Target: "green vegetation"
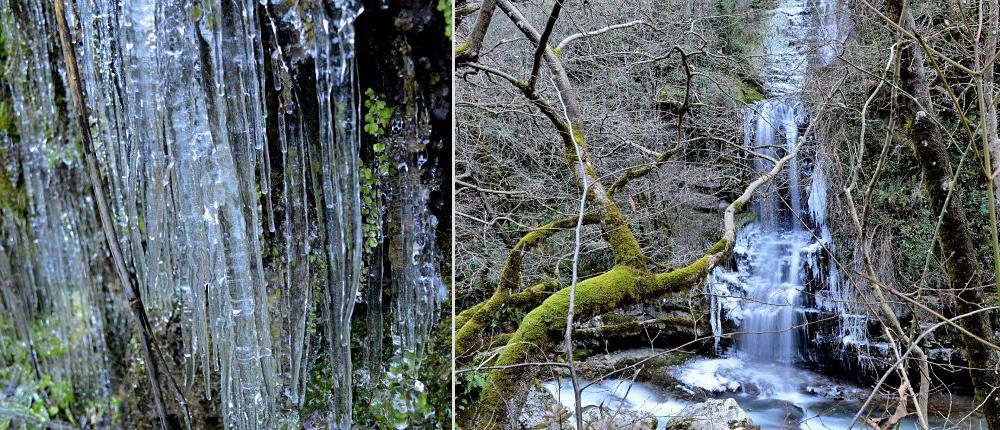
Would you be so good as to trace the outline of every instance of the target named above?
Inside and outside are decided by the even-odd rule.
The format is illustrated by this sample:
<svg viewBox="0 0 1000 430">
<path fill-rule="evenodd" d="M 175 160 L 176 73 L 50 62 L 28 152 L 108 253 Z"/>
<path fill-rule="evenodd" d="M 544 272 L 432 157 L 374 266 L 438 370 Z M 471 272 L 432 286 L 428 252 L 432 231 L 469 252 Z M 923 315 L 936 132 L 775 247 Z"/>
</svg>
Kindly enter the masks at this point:
<svg viewBox="0 0 1000 430">
<path fill-rule="evenodd" d="M 429 404 L 427 387 L 418 378 L 413 377 L 419 374 L 420 363 L 415 355 L 411 353 L 404 353 L 391 358 L 385 371 L 377 383 L 379 388 L 375 390 L 371 406 L 372 414 L 380 428 L 406 428 L 408 424 L 418 427 L 422 427 L 430 424 L 434 415 L 433 407 Z"/>
<path fill-rule="evenodd" d="M 95 424 L 104 417 L 110 417 L 113 422 L 119 422 L 119 398 L 113 395 L 104 400 L 84 400 L 77 392 L 73 380 L 49 373 L 36 373 L 35 362 L 42 363 L 66 358 L 72 347 L 79 346 L 82 330 L 72 332 L 69 339 L 60 339 L 54 326 L 58 322 L 47 319 L 38 319 L 31 326 L 30 343 L 0 335 L 0 381 L 4 381 L 11 395 L 0 398 L 0 408 L 5 409 L 5 415 L 0 418 L 0 430 L 13 429 L 10 419 L 44 428 L 50 423 L 79 427 L 85 424 Z M 0 328 L 4 332 L 11 332 L 14 328 L 6 326 Z"/>
<path fill-rule="evenodd" d="M 382 177 L 389 175 L 392 171 L 384 135 L 397 108 L 388 105 L 385 100 L 378 96 L 372 88 L 368 88 L 365 93 L 366 97 L 364 105 L 367 110 L 364 116 L 365 124 L 363 128 L 373 142 L 370 146 L 373 161 L 370 167 L 362 160 L 359 164 L 359 171 L 363 224 L 363 250 L 364 256 L 361 273 L 366 274 L 369 270 L 368 261 L 383 238 L 382 226 L 383 206 L 385 196 L 379 185 Z M 366 281 L 367 277 L 363 276 L 362 284 Z"/>
<path fill-rule="evenodd" d="M 445 20 L 445 34 L 451 41 L 453 32 L 453 21 L 452 0 L 438 0 L 437 4 L 436 9 L 441 12 Z"/>
<path fill-rule="evenodd" d="M 384 135 L 387 127 L 392 116 L 395 111 L 395 107 L 388 106 L 384 100 L 377 96 L 372 88 L 368 88 L 365 93 L 366 99 L 363 106 L 368 110 L 364 117 L 365 124 L 364 131 L 373 136 L 377 136 Z"/>
<path fill-rule="evenodd" d="M 757 101 L 764 100 L 765 98 L 763 94 L 756 88 L 752 86 L 742 79 L 736 78 L 735 87 L 737 95 L 736 100 L 742 103 L 751 103 Z"/>
</svg>

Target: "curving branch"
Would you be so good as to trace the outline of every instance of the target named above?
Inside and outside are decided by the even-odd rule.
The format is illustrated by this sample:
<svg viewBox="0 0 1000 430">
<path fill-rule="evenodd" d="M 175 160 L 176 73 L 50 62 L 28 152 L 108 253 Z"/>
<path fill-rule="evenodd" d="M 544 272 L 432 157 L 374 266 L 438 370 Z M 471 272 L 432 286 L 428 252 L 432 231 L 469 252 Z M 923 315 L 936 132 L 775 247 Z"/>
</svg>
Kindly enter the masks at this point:
<svg viewBox="0 0 1000 430">
<path fill-rule="evenodd" d="M 487 300 L 459 314 L 455 320 L 456 331 L 454 340 L 456 357 L 464 357 L 474 350 L 476 342 L 490 320 L 502 310 L 509 302 L 512 294 L 520 288 L 522 276 L 523 259 L 526 252 L 542 244 L 555 234 L 575 227 L 577 222 L 577 216 L 573 215 L 559 219 L 539 227 L 524 235 L 512 249 L 501 271 L 498 285 L 493 295 Z M 598 214 L 591 213 L 584 216 L 583 221 L 587 223 L 596 223 L 600 220 Z"/>
<path fill-rule="evenodd" d="M 560 52 L 570 43 L 577 40 L 588 37 L 596 36 L 610 31 L 644 24 L 648 25 L 644 20 L 637 20 L 624 23 L 611 25 L 595 30 L 578 33 L 568 36 L 558 43 L 554 50 Z"/>
<path fill-rule="evenodd" d="M 608 194 L 615 195 L 629 183 L 634 180 L 646 176 L 656 167 L 664 163 L 680 150 L 680 147 L 675 147 L 668 150 L 664 151 L 657 155 L 655 161 L 647 164 L 625 170 L 625 173 L 608 188 Z"/>
</svg>

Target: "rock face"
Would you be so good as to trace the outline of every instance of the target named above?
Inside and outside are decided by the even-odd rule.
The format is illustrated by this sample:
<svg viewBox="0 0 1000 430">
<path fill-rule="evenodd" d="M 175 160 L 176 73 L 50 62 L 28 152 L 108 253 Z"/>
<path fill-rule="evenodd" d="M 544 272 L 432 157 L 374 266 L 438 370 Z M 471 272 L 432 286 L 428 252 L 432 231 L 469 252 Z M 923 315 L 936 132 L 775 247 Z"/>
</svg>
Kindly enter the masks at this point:
<svg viewBox="0 0 1000 430">
<path fill-rule="evenodd" d="M 544 389 L 532 388 L 528 395 L 526 403 L 519 421 L 520 429 L 531 430 L 567 430 L 575 428 L 575 420 L 572 408 L 562 404 Z M 610 408 L 602 406 L 585 406 L 582 413 L 585 428 L 589 429 L 612 430 L 652 430 L 657 428 L 657 418 L 650 413 L 619 408 Z"/>
<path fill-rule="evenodd" d="M 739 406 L 735 400 L 731 399 L 712 399 L 686 407 L 667 423 L 666 430 L 756 430 L 761 428 L 753 424 L 746 412 Z"/>
</svg>

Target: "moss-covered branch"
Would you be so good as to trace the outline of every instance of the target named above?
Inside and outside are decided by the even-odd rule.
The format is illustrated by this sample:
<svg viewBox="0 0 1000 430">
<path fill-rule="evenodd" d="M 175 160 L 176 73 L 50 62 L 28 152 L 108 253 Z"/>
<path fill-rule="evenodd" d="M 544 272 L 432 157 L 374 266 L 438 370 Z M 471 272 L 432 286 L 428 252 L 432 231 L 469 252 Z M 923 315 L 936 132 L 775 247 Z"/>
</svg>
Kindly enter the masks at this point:
<svg viewBox="0 0 1000 430">
<path fill-rule="evenodd" d="M 518 416 L 523 403 L 527 387 L 523 382 L 533 380 L 537 367 L 515 365 L 536 359 L 557 341 L 565 329 L 568 310 L 570 289 L 564 288 L 547 299 L 539 306 L 527 314 L 493 365 L 500 367 L 489 374 L 487 386 L 480 400 L 479 417 L 474 417 L 476 428 L 498 428 L 507 424 L 508 418 Z M 672 293 L 683 291 L 701 283 L 713 267 L 731 251 L 732 243 L 720 239 L 704 256 L 688 266 L 665 273 L 658 274 L 621 264 L 602 274 L 579 282 L 576 288 L 574 314 L 578 321 L 585 321 L 597 315 Z"/>
<path fill-rule="evenodd" d="M 462 357 L 468 355 L 473 348 L 483 330 L 492 318 L 500 312 L 507 303 L 513 292 L 520 289 L 522 273 L 523 260 L 525 253 L 543 243 L 557 233 L 575 227 L 577 220 L 577 216 L 568 216 L 539 227 L 524 235 L 512 249 L 501 271 L 498 285 L 493 295 L 487 300 L 459 314 L 456 318 L 456 330 L 455 339 L 456 357 Z M 596 223 L 599 219 L 599 215 L 591 213 L 584 217 L 584 223 Z"/>
<path fill-rule="evenodd" d="M 509 305 L 514 308 L 522 309 L 539 305 L 548 297 L 559 289 L 559 284 L 555 281 L 548 281 L 537 284 L 523 291 L 512 294 L 509 301 Z"/>
<path fill-rule="evenodd" d="M 627 169 L 623 175 L 613 183 L 608 189 L 608 194 L 615 195 L 629 183 L 634 180 L 641 178 L 647 175 L 656 167 L 662 164 L 679 151 L 680 147 L 678 146 L 665 151 L 657 155 L 655 161 L 638 167 Z"/>
</svg>

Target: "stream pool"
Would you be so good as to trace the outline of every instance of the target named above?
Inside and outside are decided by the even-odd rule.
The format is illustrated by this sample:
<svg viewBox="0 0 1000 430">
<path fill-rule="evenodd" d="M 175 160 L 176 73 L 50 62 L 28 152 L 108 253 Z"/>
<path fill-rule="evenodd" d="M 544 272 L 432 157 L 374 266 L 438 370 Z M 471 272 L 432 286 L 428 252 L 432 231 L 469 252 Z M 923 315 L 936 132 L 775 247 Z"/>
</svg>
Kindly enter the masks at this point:
<svg viewBox="0 0 1000 430">
<path fill-rule="evenodd" d="M 622 379 L 607 379 L 600 381 L 583 381 L 582 406 L 602 406 L 613 409 L 624 409 L 651 413 L 658 418 L 658 429 L 664 429 L 668 421 L 693 401 L 687 400 L 705 393 L 712 398 L 733 398 L 748 414 L 754 423 L 764 429 L 838 430 L 871 428 L 860 421 L 849 427 L 854 415 L 861 406 L 870 391 L 800 368 L 772 363 L 749 362 L 738 358 L 706 358 L 693 360 L 683 365 L 668 369 L 667 373 L 679 382 L 675 387 L 665 387 Z M 935 429 L 985 429 L 986 425 L 977 414 L 971 413 L 971 398 L 937 393 L 931 401 L 931 427 Z M 542 386 L 569 410 L 573 409 L 573 390 L 568 379 L 545 382 Z M 885 406 L 894 407 L 895 401 L 875 399 L 869 409 L 869 415 L 881 416 Z M 905 430 L 918 429 L 915 420 L 907 419 L 900 428 Z"/>
</svg>

